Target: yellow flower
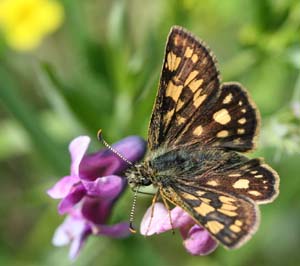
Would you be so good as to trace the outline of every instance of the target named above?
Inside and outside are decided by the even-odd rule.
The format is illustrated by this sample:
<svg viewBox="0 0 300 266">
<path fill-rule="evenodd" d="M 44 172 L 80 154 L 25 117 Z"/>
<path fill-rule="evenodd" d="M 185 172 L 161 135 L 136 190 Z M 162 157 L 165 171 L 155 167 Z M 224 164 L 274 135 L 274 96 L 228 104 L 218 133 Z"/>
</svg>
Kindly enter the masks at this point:
<svg viewBox="0 0 300 266">
<path fill-rule="evenodd" d="M 56 30 L 62 23 L 64 15 L 61 4 L 53 0 L 0 0 L 0 27 L 8 44 L 14 49 L 24 51 L 30 50 L 36 48 L 40 43 L 44 36 Z"/>
</svg>

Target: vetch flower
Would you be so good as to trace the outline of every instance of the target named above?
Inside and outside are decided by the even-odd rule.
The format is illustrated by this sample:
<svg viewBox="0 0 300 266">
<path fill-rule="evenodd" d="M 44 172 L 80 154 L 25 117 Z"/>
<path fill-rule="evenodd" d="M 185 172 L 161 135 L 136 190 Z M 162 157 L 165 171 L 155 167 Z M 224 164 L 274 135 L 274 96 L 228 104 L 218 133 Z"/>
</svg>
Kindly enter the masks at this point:
<svg viewBox="0 0 300 266">
<path fill-rule="evenodd" d="M 167 209 L 162 203 L 158 202 L 159 203 L 155 203 L 154 208 L 153 216 L 151 219 L 152 206 L 149 207 L 144 216 L 142 220 L 140 228 L 141 234 L 149 236 L 149 235 L 158 234 L 168 231 L 173 229 L 179 228 L 181 234 L 183 238 L 183 243 L 186 249 L 190 254 L 195 255 L 207 255 L 215 250 L 217 246 L 217 243 L 204 228 L 195 223 L 188 213 L 187 213 L 179 207 L 173 208 L 170 212 L 170 217 Z M 170 218 L 173 221 L 171 226 Z"/>
<path fill-rule="evenodd" d="M 112 225 L 99 224 L 95 224 L 90 222 L 84 217 L 79 209 L 75 209 L 72 213 L 68 215 L 64 221 L 56 230 L 53 237 L 52 241 L 53 245 L 58 246 L 62 246 L 70 244 L 69 257 L 70 259 L 74 260 L 77 256 L 87 238 L 91 235 L 100 236 L 106 236 L 110 237 L 115 238 L 125 237 L 129 235 L 129 226 L 127 222 L 123 222 Z"/>
<path fill-rule="evenodd" d="M 90 142 L 90 138 L 86 136 L 79 136 L 70 143 L 69 149 L 71 156 L 71 173 L 58 181 L 52 188 L 47 191 L 48 195 L 56 199 L 62 199 L 57 208 L 60 214 L 68 214 L 67 218 L 61 226 L 56 231 L 53 241 L 55 245 L 71 244 L 70 257 L 73 258 L 77 255 L 84 242 L 89 235 L 104 235 L 112 237 L 123 237 L 129 234 L 129 227 L 127 223 L 120 223 L 113 225 L 106 225 L 114 204 L 123 191 L 127 182 L 123 177 L 119 176 L 129 165 L 111 151 L 107 149 L 91 154 L 86 154 Z M 146 149 L 145 141 L 138 137 L 134 136 L 130 136 L 118 142 L 112 146 L 115 150 L 122 154 L 129 160 L 134 163 L 143 157 Z"/>
<path fill-rule="evenodd" d="M 13 48 L 17 50 L 26 51 L 36 48 L 40 43 L 44 36 L 55 31 L 62 23 L 64 15 L 63 8 L 59 2 L 55 0 L 0 0 L 0 27 L 8 44 Z"/>
</svg>

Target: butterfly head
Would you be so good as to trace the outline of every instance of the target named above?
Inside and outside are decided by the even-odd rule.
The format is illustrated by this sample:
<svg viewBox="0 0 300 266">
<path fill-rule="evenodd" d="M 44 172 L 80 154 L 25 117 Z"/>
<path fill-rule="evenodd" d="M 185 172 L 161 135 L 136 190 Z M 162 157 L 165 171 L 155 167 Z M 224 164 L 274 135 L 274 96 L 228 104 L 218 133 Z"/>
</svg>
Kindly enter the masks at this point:
<svg viewBox="0 0 300 266">
<path fill-rule="evenodd" d="M 141 186 L 148 186 L 152 184 L 153 184 L 153 173 L 146 163 L 141 163 L 143 164 L 137 164 L 131 167 L 126 173 L 127 180 L 130 187 L 135 188 Z"/>
</svg>

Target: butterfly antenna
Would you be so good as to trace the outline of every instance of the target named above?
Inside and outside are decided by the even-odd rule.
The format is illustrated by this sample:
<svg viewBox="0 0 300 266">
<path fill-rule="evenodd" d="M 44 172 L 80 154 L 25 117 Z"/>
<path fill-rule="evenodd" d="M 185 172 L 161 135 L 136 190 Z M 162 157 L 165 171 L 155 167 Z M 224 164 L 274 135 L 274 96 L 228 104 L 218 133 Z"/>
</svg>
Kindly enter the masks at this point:
<svg viewBox="0 0 300 266">
<path fill-rule="evenodd" d="M 129 228 L 130 232 L 135 233 L 136 233 L 136 230 L 133 225 L 134 218 L 136 205 L 137 199 L 137 195 L 139 188 L 139 186 L 138 186 L 135 191 L 133 199 L 132 207 L 130 212 L 129 223 Z"/>
<path fill-rule="evenodd" d="M 110 150 L 120 158 L 128 164 L 131 165 L 133 165 L 132 162 L 131 162 L 122 155 L 108 144 L 104 139 L 102 135 L 102 129 L 99 129 L 97 133 L 97 137 L 99 142 L 101 142 L 104 146 Z"/>
</svg>

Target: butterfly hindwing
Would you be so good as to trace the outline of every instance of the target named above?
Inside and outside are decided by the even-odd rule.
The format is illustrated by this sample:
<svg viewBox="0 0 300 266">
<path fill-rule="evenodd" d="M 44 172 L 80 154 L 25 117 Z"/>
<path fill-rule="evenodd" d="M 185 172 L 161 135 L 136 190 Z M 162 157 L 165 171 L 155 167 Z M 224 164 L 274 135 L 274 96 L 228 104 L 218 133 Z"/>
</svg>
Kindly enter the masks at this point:
<svg viewBox="0 0 300 266">
<path fill-rule="evenodd" d="M 154 150 L 164 143 L 170 143 L 175 140 L 174 130 L 181 130 L 182 126 L 189 120 L 197 110 L 205 110 L 212 104 L 218 93 L 220 83 L 218 76 L 219 75 L 214 57 L 205 45 L 191 34 L 179 27 L 173 27 L 169 35 L 166 47 L 165 56 L 158 92 L 151 119 L 148 135 L 148 145 L 150 150 Z"/>
<path fill-rule="evenodd" d="M 209 231 L 212 236 L 228 248 L 234 248 L 238 247 L 248 240 L 256 230 L 259 222 L 259 211 L 255 203 L 251 200 L 242 196 L 238 197 L 211 189 L 197 189 L 187 186 L 178 185 L 174 187 L 166 187 L 161 190 L 161 194 L 174 204 L 179 206 L 189 213 L 194 220 Z"/>
<path fill-rule="evenodd" d="M 178 132 L 174 141 L 174 145 L 190 145 L 196 143 L 206 146 L 211 146 L 243 152 L 248 151 L 254 148 L 255 138 L 257 135 L 258 124 L 260 120 L 257 109 L 247 93 L 239 83 L 225 83 L 221 85 L 219 97 L 210 108 L 206 109 L 203 114 L 203 110 L 197 110 L 193 116 L 178 135 Z"/>
<path fill-rule="evenodd" d="M 274 198 L 276 198 L 279 192 L 279 178 L 277 173 L 261 159 L 253 159 L 231 165 L 223 165 L 206 175 L 195 177 L 195 184 L 191 184 L 192 186 L 202 184 L 200 186 L 214 189 L 235 195 L 242 195 L 251 199 L 260 204 L 272 202 Z"/>
</svg>

